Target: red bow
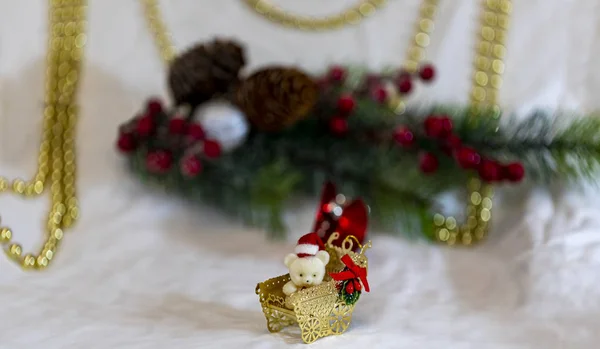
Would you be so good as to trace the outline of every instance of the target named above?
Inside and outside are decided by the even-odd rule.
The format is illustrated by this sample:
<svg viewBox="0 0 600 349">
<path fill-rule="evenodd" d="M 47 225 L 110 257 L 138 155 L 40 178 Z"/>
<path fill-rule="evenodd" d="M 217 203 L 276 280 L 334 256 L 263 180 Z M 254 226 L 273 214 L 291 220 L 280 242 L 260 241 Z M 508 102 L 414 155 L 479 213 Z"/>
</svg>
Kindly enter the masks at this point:
<svg viewBox="0 0 600 349">
<path fill-rule="evenodd" d="M 330 273 L 331 277 L 336 281 L 352 280 L 354 284 L 354 288 L 357 290 L 361 289 L 360 283 L 357 281 L 360 280 L 364 286 L 366 292 L 370 291 L 367 279 L 367 269 L 356 265 L 348 254 L 345 254 L 341 259 L 348 269 L 338 273 Z"/>
</svg>

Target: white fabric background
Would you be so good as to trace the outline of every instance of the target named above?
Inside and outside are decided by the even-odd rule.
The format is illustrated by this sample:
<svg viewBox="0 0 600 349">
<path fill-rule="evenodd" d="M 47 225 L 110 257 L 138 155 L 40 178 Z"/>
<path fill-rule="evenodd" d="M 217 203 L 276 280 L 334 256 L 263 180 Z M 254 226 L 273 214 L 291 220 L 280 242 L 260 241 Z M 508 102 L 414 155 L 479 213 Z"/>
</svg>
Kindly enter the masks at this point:
<svg viewBox="0 0 600 349">
<path fill-rule="evenodd" d="M 267 243 L 261 232 L 247 229 L 207 207 L 186 207 L 172 197 L 150 192 L 125 172 L 113 145 L 118 124 L 131 116 L 149 95 L 164 93 L 164 71 L 142 18 L 140 5 L 135 0 L 90 0 L 89 36 L 81 94 L 82 109 L 78 139 L 82 220 L 68 234 L 54 267 L 43 273 L 24 273 L 0 257 L 0 348 L 241 348 L 265 348 L 304 347 L 296 337 L 268 334 L 254 289 L 257 282 L 285 272 L 282 260 L 296 238 L 309 229 L 315 203 L 308 204 L 287 217 L 292 230 L 288 243 Z M 372 289 L 358 304 L 351 329 L 343 336 L 318 340 L 312 347 L 433 348 L 538 349 L 595 348 L 600 340 L 600 285 L 598 274 L 600 264 L 599 213 L 597 191 L 580 193 L 558 189 L 552 192 L 516 190 L 505 192 L 490 241 L 474 250 L 447 249 L 380 235 L 373 236 L 370 277 Z M 322 69 L 330 62 L 364 63 L 374 67 L 402 62 L 418 5 L 418 0 L 394 0 L 380 13 L 359 27 L 326 34 L 311 34 L 285 30 L 256 17 L 237 0 L 160 1 L 178 48 L 219 35 L 233 36 L 246 42 L 251 68 L 268 63 L 295 63 L 309 69 Z M 506 107 L 527 109 L 535 106 L 593 111 L 599 106 L 600 69 L 597 65 L 600 6 L 596 0 L 516 0 L 508 46 L 507 69 L 501 100 Z M 39 140 L 46 32 L 46 1 L 0 1 L 0 173 L 13 177 L 32 173 Z M 439 80 L 416 97 L 417 101 L 466 102 L 479 2 L 472 0 L 445 0 L 442 5 L 429 57 L 438 66 Z M 0 196 L 0 214 L 26 248 L 37 248 L 47 207 L 46 199 L 27 202 L 12 197 Z M 350 0 L 273 0 L 299 12 L 318 14 L 334 12 L 354 2 Z"/>
</svg>

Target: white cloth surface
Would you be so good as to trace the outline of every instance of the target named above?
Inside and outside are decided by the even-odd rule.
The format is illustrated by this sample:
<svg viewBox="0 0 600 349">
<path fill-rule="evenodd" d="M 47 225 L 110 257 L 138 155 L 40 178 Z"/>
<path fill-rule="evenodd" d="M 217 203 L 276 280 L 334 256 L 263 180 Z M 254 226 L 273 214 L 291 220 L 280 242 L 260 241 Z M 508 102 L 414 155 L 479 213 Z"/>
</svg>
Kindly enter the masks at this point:
<svg viewBox="0 0 600 349">
<path fill-rule="evenodd" d="M 293 249 L 294 240 L 310 228 L 315 202 L 307 203 L 286 217 L 291 230 L 288 243 L 269 243 L 260 231 L 249 229 L 208 207 L 188 207 L 175 198 L 146 189 L 127 173 L 114 145 L 118 124 L 131 117 L 148 95 L 165 94 L 165 73 L 143 19 L 140 5 L 134 0 L 93 0 L 89 8 L 89 34 L 81 93 L 82 112 L 78 128 L 79 190 L 82 216 L 76 227 L 67 232 L 60 253 L 50 269 L 41 273 L 25 273 L 0 257 L 0 347 L 9 349 L 44 348 L 272 348 L 303 347 L 298 336 L 268 333 L 254 288 L 257 282 L 286 272 L 282 258 Z M 436 348 L 521 349 L 596 348 L 600 340 L 600 253 L 598 192 L 590 189 L 584 194 L 570 190 L 534 191 L 519 188 L 503 192 L 490 240 L 475 249 L 449 249 L 373 233 L 373 248 L 370 252 L 370 281 L 372 292 L 364 295 L 355 310 L 353 323 L 346 335 L 318 340 L 311 348 Z M 418 0 L 393 0 L 385 9 L 359 26 L 330 33 L 312 34 L 283 29 L 254 16 L 239 0 L 163 0 L 161 6 L 178 48 L 219 35 L 236 37 L 246 44 L 251 68 L 274 62 L 295 64 L 317 71 L 332 62 L 366 64 L 372 67 L 402 63 L 418 7 Z M 584 114 L 600 106 L 600 71 L 595 58 L 600 52 L 598 37 L 600 6 L 597 0 L 516 0 L 509 36 L 505 83 L 500 95 L 503 106 L 527 110 L 533 107 L 574 109 Z M 0 173 L 10 178 L 33 173 L 40 135 L 46 35 L 46 2 L 0 0 Z M 467 102 L 479 1 L 470 0 L 443 0 L 428 58 L 437 65 L 439 78 L 432 86 L 420 89 L 413 102 Z M 26 201 L 10 196 L 0 196 L 0 214 L 27 251 L 38 247 L 48 206 L 47 200 Z M 317 14 L 333 12 L 351 4 L 354 0 L 272 0 L 298 12 Z"/>
</svg>

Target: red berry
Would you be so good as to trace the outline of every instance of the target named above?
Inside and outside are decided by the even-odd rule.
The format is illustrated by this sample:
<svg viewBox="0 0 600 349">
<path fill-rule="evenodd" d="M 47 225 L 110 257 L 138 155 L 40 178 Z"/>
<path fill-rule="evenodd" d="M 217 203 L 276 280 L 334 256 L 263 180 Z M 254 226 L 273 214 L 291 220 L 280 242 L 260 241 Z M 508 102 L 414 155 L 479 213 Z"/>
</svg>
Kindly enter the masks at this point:
<svg viewBox="0 0 600 349">
<path fill-rule="evenodd" d="M 325 90 L 329 88 L 329 83 L 328 79 L 324 78 L 321 78 L 316 81 L 317 85 L 320 90 Z"/>
<path fill-rule="evenodd" d="M 415 140 L 414 136 L 411 130 L 405 127 L 401 127 L 394 131 L 393 137 L 395 141 L 399 144 L 403 146 L 408 147 L 414 144 Z"/>
<path fill-rule="evenodd" d="M 186 122 L 184 119 L 180 118 L 174 118 L 169 121 L 169 133 L 176 135 L 180 135 L 184 133 L 185 132 L 185 128 Z"/>
<path fill-rule="evenodd" d="M 203 168 L 202 167 L 202 163 L 200 159 L 196 156 L 190 156 L 188 157 L 183 159 L 181 163 L 181 171 L 184 176 L 190 177 L 194 177 L 201 173 Z"/>
<path fill-rule="evenodd" d="M 429 64 L 424 66 L 420 69 L 419 74 L 422 80 L 427 81 L 431 81 L 435 76 L 435 70 L 433 66 Z"/>
<path fill-rule="evenodd" d="M 162 150 L 158 150 L 148 154 L 146 160 L 146 164 L 149 171 L 156 173 L 163 173 L 169 170 L 172 164 L 172 156 L 170 152 Z"/>
<path fill-rule="evenodd" d="M 377 75 L 373 74 L 368 74 L 365 78 L 365 79 L 364 83 L 369 87 L 379 84 L 380 84 L 381 80 L 381 77 Z"/>
<path fill-rule="evenodd" d="M 212 140 L 205 140 L 203 146 L 203 151 L 205 156 L 209 158 L 216 158 L 220 156 L 221 154 L 221 148 L 220 144 L 216 141 Z"/>
<path fill-rule="evenodd" d="M 425 119 L 424 124 L 425 132 L 428 137 L 435 138 L 441 138 L 444 134 L 444 124 L 441 118 L 433 116 L 430 116 Z"/>
<path fill-rule="evenodd" d="M 358 281 L 354 282 L 354 284 L 355 290 L 360 291 L 362 290 L 362 287 L 360 282 Z"/>
<path fill-rule="evenodd" d="M 449 136 L 452 132 L 453 128 L 453 124 L 451 119 L 447 116 L 441 116 L 440 119 L 442 130 L 442 134 L 439 136 L 444 137 Z"/>
<path fill-rule="evenodd" d="M 515 162 L 517 163 L 512 163 L 505 166 L 503 170 L 505 178 L 512 182 L 519 182 L 524 178 L 525 172 L 523 165 L 521 163 Z"/>
<path fill-rule="evenodd" d="M 330 129 L 333 133 L 337 135 L 341 135 L 345 134 L 348 130 L 348 124 L 347 120 L 341 117 L 334 117 L 330 119 L 329 125 Z"/>
<path fill-rule="evenodd" d="M 420 169 L 423 173 L 428 174 L 435 172 L 438 168 L 439 164 L 437 157 L 434 154 L 426 152 L 426 153 L 421 154 L 420 159 Z"/>
<path fill-rule="evenodd" d="M 338 98 L 337 106 L 339 111 L 345 114 L 349 114 L 354 110 L 355 106 L 355 101 L 352 95 L 343 95 Z"/>
<path fill-rule="evenodd" d="M 153 98 L 147 101 L 147 110 L 148 114 L 155 116 L 156 114 L 162 112 L 163 108 L 162 103 L 159 98 Z"/>
<path fill-rule="evenodd" d="M 339 82 L 343 81 L 345 79 L 346 75 L 346 71 L 343 67 L 339 66 L 335 66 L 330 69 L 329 73 L 329 77 L 332 81 Z"/>
<path fill-rule="evenodd" d="M 117 146 L 120 152 L 125 153 L 129 153 L 133 151 L 137 148 L 137 141 L 132 133 L 124 133 L 119 136 L 117 143 Z"/>
<path fill-rule="evenodd" d="M 398 71 L 396 76 L 398 80 L 399 79 L 407 78 L 411 79 L 413 75 L 409 72 L 405 70 L 402 70 Z"/>
<path fill-rule="evenodd" d="M 408 94 L 412 89 L 412 79 L 408 76 L 404 77 L 401 77 L 398 79 L 397 86 L 399 92 L 403 94 Z"/>
<path fill-rule="evenodd" d="M 451 156 L 455 151 L 461 147 L 462 143 L 461 139 L 457 136 L 452 134 L 450 134 L 444 141 L 443 145 L 441 147 L 442 150 L 446 155 Z"/>
<path fill-rule="evenodd" d="M 371 90 L 371 98 L 377 102 L 382 103 L 386 101 L 388 96 L 387 90 L 386 90 L 383 86 L 379 85 L 378 86 L 374 86 Z"/>
<path fill-rule="evenodd" d="M 502 167 L 495 161 L 484 159 L 481 163 L 479 167 L 479 175 L 484 181 L 491 182 L 497 181 L 501 179 L 502 172 Z"/>
<path fill-rule="evenodd" d="M 457 150 L 456 155 L 456 159 L 458 163 L 462 168 L 467 169 L 473 169 L 477 168 L 481 161 L 480 155 L 473 149 L 469 147 L 462 147 Z"/>
<path fill-rule="evenodd" d="M 354 285 L 352 281 L 348 281 L 346 284 L 345 290 L 347 294 L 353 294 L 355 290 L 354 287 Z"/>
<path fill-rule="evenodd" d="M 193 123 L 188 126 L 187 130 L 187 134 L 192 140 L 196 141 L 205 139 L 205 132 L 203 128 L 200 124 L 196 123 Z"/>
<path fill-rule="evenodd" d="M 445 138 L 451 135 L 453 127 L 452 120 L 447 116 L 435 117 L 437 116 L 430 116 L 425 119 L 424 124 L 426 134 L 430 137 L 435 138 Z"/>
<path fill-rule="evenodd" d="M 455 149 L 459 148 L 462 144 L 462 141 L 458 136 L 450 134 L 446 139 L 447 144 L 454 149 Z"/>
<path fill-rule="evenodd" d="M 138 134 L 143 137 L 148 136 L 154 131 L 155 124 L 153 119 L 151 115 L 146 115 L 144 116 L 138 120 L 136 129 Z"/>
</svg>

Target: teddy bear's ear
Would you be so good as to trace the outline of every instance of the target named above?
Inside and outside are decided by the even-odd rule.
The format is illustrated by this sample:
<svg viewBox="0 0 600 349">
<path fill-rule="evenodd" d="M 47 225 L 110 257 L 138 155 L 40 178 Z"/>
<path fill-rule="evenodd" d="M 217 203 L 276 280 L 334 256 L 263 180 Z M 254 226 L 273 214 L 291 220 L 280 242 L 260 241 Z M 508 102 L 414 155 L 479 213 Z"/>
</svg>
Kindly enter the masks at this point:
<svg viewBox="0 0 600 349">
<path fill-rule="evenodd" d="M 298 257 L 295 253 L 291 253 L 287 255 L 284 260 L 284 264 L 289 268 L 294 261 L 298 259 Z"/>
<path fill-rule="evenodd" d="M 323 250 L 322 250 L 316 253 L 315 257 L 319 259 L 324 263 L 322 264 L 327 265 L 330 259 L 330 256 L 328 252 Z"/>
</svg>

